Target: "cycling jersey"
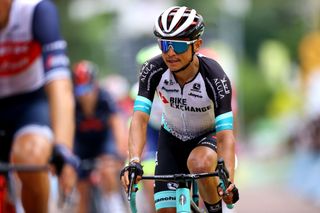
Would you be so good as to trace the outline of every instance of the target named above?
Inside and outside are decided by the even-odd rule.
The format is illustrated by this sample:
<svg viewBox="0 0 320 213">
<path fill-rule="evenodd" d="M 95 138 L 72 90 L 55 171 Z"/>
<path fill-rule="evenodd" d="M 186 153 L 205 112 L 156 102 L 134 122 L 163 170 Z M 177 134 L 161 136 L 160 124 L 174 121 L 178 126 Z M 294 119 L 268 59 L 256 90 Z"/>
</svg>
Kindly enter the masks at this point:
<svg viewBox="0 0 320 213">
<path fill-rule="evenodd" d="M 22 128 L 32 125 L 44 126 L 49 128 L 50 124 L 49 113 L 49 106 L 44 87 L 45 84 L 57 79 L 66 79 L 70 78 L 70 73 L 68 67 L 69 61 L 65 53 L 66 43 L 61 39 L 58 21 L 58 16 L 56 7 L 51 1 L 31 0 L 13 0 L 10 11 L 9 20 L 5 28 L 0 30 L 0 147 L 0 160 L 8 161 L 12 142 L 15 135 Z"/>
<path fill-rule="evenodd" d="M 66 42 L 61 39 L 60 34 L 58 20 L 58 14 L 56 8 L 51 1 L 31 0 L 13 0 L 9 16 L 9 21 L 6 27 L 0 31 L 0 98 L 3 98 L 19 94 L 31 92 L 37 90 L 46 83 L 59 78 L 69 78 L 70 74 L 68 69 L 69 61 L 65 53 L 66 46 Z"/>
<path fill-rule="evenodd" d="M 89 117 L 84 115 L 79 102 L 76 102 L 76 129 L 74 149 L 76 155 L 77 155 L 82 159 L 95 158 L 102 154 L 107 153 L 113 152 L 116 150 L 111 150 L 110 143 L 108 144 L 110 127 L 108 124 L 109 117 L 117 113 L 116 107 L 116 103 L 114 101 L 106 91 L 99 89 L 98 94 L 98 98 L 95 110 L 93 115 Z"/>
<path fill-rule="evenodd" d="M 196 55 L 199 59 L 199 70 L 192 80 L 188 81 L 184 86 L 180 86 L 174 75 L 167 67 L 161 56 L 158 56 L 146 62 L 141 68 L 139 80 L 139 91 L 134 106 L 135 111 L 141 111 L 150 114 L 153 98 L 156 91 L 161 99 L 163 105 L 162 126 L 173 135 L 183 141 L 186 141 L 212 131 L 233 130 L 233 118 L 231 106 L 231 85 L 227 76 L 221 67 L 215 60 L 200 55 Z"/>
</svg>

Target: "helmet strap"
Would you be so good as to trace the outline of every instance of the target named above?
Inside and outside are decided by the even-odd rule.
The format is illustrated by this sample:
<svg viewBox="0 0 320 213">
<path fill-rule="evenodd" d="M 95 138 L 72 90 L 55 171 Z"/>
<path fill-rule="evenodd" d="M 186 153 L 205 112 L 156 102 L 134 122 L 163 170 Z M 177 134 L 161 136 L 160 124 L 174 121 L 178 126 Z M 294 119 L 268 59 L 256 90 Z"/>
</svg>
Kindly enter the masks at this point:
<svg viewBox="0 0 320 213">
<path fill-rule="evenodd" d="M 175 71 L 173 71 L 173 73 L 177 73 L 183 71 L 189 67 L 189 66 L 193 61 L 194 55 L 195 53 L 193 43 L 192 45 L 192 55 L 191 59 L 186 65 L 179 69 Z"/>
</svg>

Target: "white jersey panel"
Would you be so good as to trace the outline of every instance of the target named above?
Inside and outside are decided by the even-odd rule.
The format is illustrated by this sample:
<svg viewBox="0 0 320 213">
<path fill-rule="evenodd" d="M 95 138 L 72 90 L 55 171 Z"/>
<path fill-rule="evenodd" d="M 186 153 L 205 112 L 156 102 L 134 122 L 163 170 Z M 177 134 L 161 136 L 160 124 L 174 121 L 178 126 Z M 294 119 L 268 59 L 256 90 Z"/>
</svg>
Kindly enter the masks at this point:
<svg viewBox="0 0 320 213">
<path fill-rule="evenodd" d="M 41 56 L 41 49 L 40 44 L 32 40 L 32 23 L 33 13 L 36 6 L 41 0 L 14 0 L 11 9 L 9 22 L 6 28 L 0 31 L 0 57 L 1 61 L 0 66 L 0 98 L 27 92 L 32 91 L 42 86 L 44 82 L 44 75 L 43 64 Z"/>
<path fill-rule="evenodd" d="M 161 97 L 164 104 L 163 123 L 164 126 L 171 134 L 184 141 L 189 140 L 208 132 L 208 130 L 214 129 L 214 113 L 212 100 L 208 97 L 204 80 L 199 72 L 197 75 L 192 81 L 186 84 L 181 88 L 171 72 L 168 69 L 162 76 L 157 89 L 159 96 Z"/>
</svg>

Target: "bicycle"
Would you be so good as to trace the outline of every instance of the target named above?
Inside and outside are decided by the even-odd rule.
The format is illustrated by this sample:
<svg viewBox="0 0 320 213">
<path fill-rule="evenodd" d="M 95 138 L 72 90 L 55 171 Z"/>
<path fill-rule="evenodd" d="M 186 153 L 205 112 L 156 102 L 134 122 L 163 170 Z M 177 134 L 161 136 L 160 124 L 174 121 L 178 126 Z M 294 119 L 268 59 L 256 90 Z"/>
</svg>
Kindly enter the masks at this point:
<svg viewBox="0 0 320 213">
<path fill-rule="evenodd" d="M 16 187 L 15 189 L 14 179 L 12 176 L 12 172 L 32 172 L 49 171 L 49 166 L 47 165 L 34 165 L 18 164 L 14 164 L 4 163 L 0 162 L 0 213 L 15 213 L 18 200 L 16 193 Z"/>
<path fill-rule="evenodd" d="M 229 184 L 228 180 L 229 176 L 227 169 L 225 167 L 223 158 L 218 160 L 217 168 L 215 172 L 208 173 L 190 174 L 182 174 L 162 175 L 146 176 L 142 176 L 142 180 L 152 180 L 163 181 L 167 182 L 172 181 L 177 182 L 179 186 L 176 190 L 176 198 L 175 196 L 176 204 L 176 213 L 191 213 L 192 211 L 196 213 L 202 213 L 205 211 L 199 208 L 199 196 L 198 191 L 197 184 L 195 180 L 202 178 L 215 177 L 219 177 L 219 186 L 225 191 Z M 127 200 L 130 202 L 130 206 L 132 213 L 137 213 L 136 200 L 136 192 L 138 189 L 137 184 L 134 184 L 135 176 L 135 172 L 132 172 L 131 174 Z M 192 186 L 192 196 L 187 184 L 191 182 Z M 231 209 L 234 207 L 234 204 L 227 204 L 227 208 Z"/>
</svg>

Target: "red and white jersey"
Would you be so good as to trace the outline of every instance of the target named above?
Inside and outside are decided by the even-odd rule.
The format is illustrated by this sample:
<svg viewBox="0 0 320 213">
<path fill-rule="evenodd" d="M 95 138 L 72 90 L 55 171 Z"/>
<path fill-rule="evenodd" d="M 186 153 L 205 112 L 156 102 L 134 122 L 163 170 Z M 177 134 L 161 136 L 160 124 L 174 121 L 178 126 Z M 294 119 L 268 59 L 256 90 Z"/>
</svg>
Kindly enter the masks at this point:
<svg viewBox="0 0 320 213">
<path fill-rule="evenodd" d="M 47 82 L 54 79 L 61 78 L 70 77 L 69 68 L 68 70 L 69 61 L 64 52 L 66 45 L 65 41 L 61 40 L 59 31 L 58 29 L 56 39 L 45 39 L 41 41 L 41 39 L 35 39 L 34 30 L 35 17 L 34 15 L 35 9 L 42 0 L 13 0 L 9 17 L 9 21 L 6 27 L 0 31 L 0 98 L 2 98 L 34 91 L 41 87 Z M 48 20 L 56 22 L 57 17 L 50 17 Z M 45 24 L 40 19 L 41 24 Z M 44 7 L 39 8 L 39 10 Z"/>
</svg>

